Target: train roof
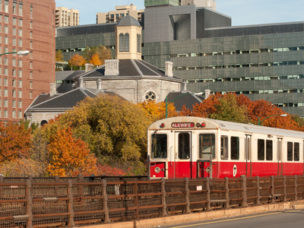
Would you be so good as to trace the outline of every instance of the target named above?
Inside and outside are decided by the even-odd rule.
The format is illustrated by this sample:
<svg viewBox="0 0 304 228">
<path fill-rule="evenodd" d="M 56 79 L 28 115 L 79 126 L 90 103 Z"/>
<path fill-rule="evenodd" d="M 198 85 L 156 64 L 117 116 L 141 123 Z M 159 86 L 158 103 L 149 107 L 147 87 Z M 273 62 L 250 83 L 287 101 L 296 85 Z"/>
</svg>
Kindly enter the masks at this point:
<svg viewBox="0 0 304 228">
<path fill-rule="evenodd" d="M 225 121 L 212 119 L 197 117 L 190 117 L 183 116 L 179 117 L 175 117 L 164 119 L 157 121 L 150 125 L 149 129 L 160 129 L 160 126 L 162 123 L 167 124 L 175 122 L 184 123 L 191 122 L 198 123 L 202 123 L 202 122 L 206 123 L 206 128 L 214 128 L 222 130 L 241 131 L 248 134 L 254 134 L 252 133 L 260 134 L 264 134 L 275 135 L 281 137 L 289 137 L 304 138 L 304 132 L 300 131 L 282 129 L 262 126 L 251 124 L 247 124 Z M 199 128 L 193 127 L 197 130 Z"/>
</svg>

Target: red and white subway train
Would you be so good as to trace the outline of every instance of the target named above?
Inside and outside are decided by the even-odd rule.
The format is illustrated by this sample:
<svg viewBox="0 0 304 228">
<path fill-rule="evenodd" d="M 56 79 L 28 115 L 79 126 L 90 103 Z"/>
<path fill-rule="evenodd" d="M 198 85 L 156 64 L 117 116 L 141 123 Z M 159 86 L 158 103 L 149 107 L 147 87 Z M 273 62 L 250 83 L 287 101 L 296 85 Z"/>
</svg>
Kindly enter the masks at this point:
<svg viewBox="0 0 304 228">
<path fill-rule="evenodd" d="M 148 128 L 148 140 L 149 174 L 150 178 L 194 178 L 211 177 L 215 178 L 234 177 L 245 175 L 249 177 L 254 176 L 298 175 L 304 175 L 304 132 L 287 130 L 267 127 L 216 120 L 197 117 L 173 117 L 155 122 Z"/>
</svg>

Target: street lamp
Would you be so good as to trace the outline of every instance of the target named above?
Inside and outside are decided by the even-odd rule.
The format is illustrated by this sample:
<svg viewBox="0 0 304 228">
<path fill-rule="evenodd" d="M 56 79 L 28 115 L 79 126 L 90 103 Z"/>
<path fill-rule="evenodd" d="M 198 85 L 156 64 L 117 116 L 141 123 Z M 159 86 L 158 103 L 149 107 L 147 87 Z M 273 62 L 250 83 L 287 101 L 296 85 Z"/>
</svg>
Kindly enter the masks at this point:
<svg viewBox="0 0 304 228">
<path fill-rule="evenodd" d="M 0 56 L 10 54 L 25 55 L 27 55 L 31 52 L 27 50 L 19 50 L 21 51 L 8 52 L 4 53 L 0 53 Z"/>
<path fill-rule="evenodd" d="M 275 114 L 268 116 L 264 118 L 263 117 L 262 121 L 260 117 L 258 117 L 258 125 L 262 125 L 263 122 L 267 119 L 271 117 L 276 116 L 285 117 L 289 115 L 287 114 Z"/>
</svg>

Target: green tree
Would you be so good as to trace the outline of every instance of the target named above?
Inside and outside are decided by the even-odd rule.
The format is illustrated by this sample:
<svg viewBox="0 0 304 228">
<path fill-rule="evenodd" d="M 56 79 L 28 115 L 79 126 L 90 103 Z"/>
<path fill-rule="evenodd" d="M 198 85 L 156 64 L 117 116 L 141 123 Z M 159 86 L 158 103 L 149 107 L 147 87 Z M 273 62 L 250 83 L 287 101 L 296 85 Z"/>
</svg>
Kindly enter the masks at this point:
<svg viewBox="0 0 304 228">
<path fill-rule="evenodd" d="M 241 106 L 237 103 L 237 99 L 236 95 L 232 94 L 228 94 L 228 95 L 223 97 L 219 99 L 219 103 L 215 105 L 216 109 L 216 112 L 212 113 L 209 117 L 214 119 L 218 119 L 222 120 L 231 121 L 235 122 L 248 123 L 249 120 L 247 114 L 247 107 L 245 106 Z"/>
</svg>

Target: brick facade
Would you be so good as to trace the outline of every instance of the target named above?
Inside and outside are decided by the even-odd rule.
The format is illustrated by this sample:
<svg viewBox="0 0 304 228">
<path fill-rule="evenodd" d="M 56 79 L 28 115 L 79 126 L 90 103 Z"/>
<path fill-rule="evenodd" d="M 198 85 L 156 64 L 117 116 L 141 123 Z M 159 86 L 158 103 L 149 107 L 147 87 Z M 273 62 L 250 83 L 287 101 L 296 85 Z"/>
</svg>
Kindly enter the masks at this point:
<svg viewBox="0 0 304 228">
<path fill-rule="evenodd" d="M 55 0 L 25 0 L 21 1 L 7 0 L 0 0 L 0 23 L 1 27 L 0 34 L 0 53 L 13 52 L 23 50 L 29 50 L 30 54 L 26 56 L 19 56 L 15 54 L 10 54 L 1 56 L 0 67 L 0 120 L 16 120 L 23 119 L 23 114 L 25 110 L 31 103 L 35 97 L 42 93 L 49 93 L 50 83 L 55 81 L 55 11 Z"/>
</svg>

